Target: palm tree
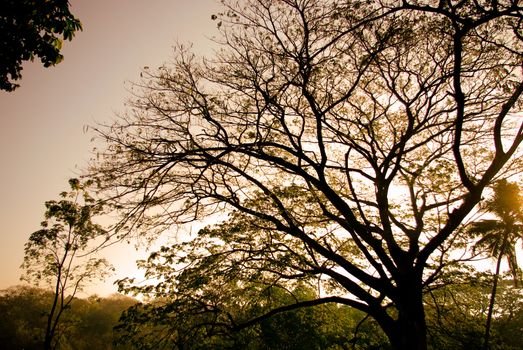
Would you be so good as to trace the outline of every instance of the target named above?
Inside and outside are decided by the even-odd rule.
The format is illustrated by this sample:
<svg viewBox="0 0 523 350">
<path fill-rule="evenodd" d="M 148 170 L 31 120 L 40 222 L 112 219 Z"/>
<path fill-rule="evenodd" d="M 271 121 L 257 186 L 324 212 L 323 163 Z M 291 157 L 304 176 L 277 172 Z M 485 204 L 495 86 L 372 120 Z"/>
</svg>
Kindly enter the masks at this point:
<svg viewBox="0 0 523 350">
<path fill-rule="evenodd" d="M 492 316 L 495 300 L 500 272 L 500 268 L 503 257 L 507 260 L 510 272 L 513 278 L 514 287 L 518 289 L 521 279 L 521 270 L 518 265 L 516 257 L 516 244 L 519 239 L 523 239 L 523 197 L 517 184 L 509 182 L 505 180 L 500 180 L 494 184 L 494 194 L 492 198 L 486 202 L 485 209 L 496 216 L 496 219 L 481 220 L 472 224 L 470 232 L 481 238 L 475 243 L 473 250 L 480 249 L 488 253 L 491 257 L 496 259 L 496 268 L 491 292 L 484 339 L 485 349 L 488 349 Z"/>
</svg>

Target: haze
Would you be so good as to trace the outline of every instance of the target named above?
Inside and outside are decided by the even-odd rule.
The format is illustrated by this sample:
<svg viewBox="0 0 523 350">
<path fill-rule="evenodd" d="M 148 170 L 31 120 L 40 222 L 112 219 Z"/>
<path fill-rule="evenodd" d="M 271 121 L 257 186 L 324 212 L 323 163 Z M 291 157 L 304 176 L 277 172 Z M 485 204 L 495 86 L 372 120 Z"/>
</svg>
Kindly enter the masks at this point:
<svg viewBox="0 0 523 350">
<path fill-rule="evenodd" d="M 39 62 L 26 64 L 22 73 L 21 87 L 12 93 L 0 92 L 1 129 L 0 146 L 1 171 L 0 234 L 0 263 L 4 272 L 0 275 L 0 290 L 19 283 L 20 267 L 23 257 L 24 244 L 31 233 L 38 229 L 44 213 L 44 201 L 56 198 L 59 192 L 67 189 L 67 179 L 78 175 L 90 157 L 92 146 L 90 142 L 92 135 L 84 132 L 85 126 L 110 120 L 118 111 L 124 111 L 124 101 L 129 95 L 126 89 L 126 82 L 137 80 L 143 66 L 157 67 L 169 59 L 172 46 L 176 41 L 193 43 L 195 51 L 201 53 L 208 51 L 211 44 L 209 38 L 216 34 L 216 25 L 211 19 L 211 15 L 219 10 L 219 6 L 214 0 L 155 0 L 151 1 L 127 0 L 71 0 L 71 11 L 82 21 L 83 29 L 73 40 L 64 44 L 64 61 L 55 67 L 44 69 Z M 117 275 L 105 284 L 92 287 L 87 291 L 108 294 L 117 291 L 111 280 L 134 273 L 136 258 L 144 254 L 129 246 L 110 249 L 109 258 L 117 269 Z"/>
</svg>

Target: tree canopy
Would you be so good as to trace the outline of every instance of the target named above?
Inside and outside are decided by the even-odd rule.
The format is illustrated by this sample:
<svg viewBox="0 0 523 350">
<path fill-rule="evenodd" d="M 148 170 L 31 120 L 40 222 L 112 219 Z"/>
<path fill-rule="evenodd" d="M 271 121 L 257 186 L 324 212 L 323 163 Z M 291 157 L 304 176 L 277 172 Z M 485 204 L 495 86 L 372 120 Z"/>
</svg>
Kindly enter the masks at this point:
<svg viewBox="0 0 523 350">
<path fill-rule="evenodd" d="M 123 217 L 116 235 L 152 235 L 182 225 L 204 220 L 218 221 L 185 240 L 152 255 L 145 265 L 158 282 L 135 290 L 175 299 L 173 306 L 196 313 L 212 313 L 217 327 L 236 331 L 281 311 L 333 302 L 351 306 L 375 318 L 395 349 L 427 349 L 423 294 L 436 282 L 450 262 L 448 252 L 460 237 L 457 230 L 476 208 L 487 185 L 521 171 L 520 145 L 523 140 L 521 117 L 523 83 L 521 75 L 523 9 L 517 1 L 437 1 L 248 0 L 225 2 L 225 11 L 216 17 L 221 32 L 219 49 L 213 57 L 200 59 L 180 45 L 172 61 L 156 70 L 144 69 L 144 80 L 136 84 L 129 112 L 98 132 L 108 145 L 93 164 L 92 174 Z M 271 309 L 252 319 L 234 317 L 223 304 L 236 292 L 241 296 L 239 303 L 249 303 L 269 287 L 289 288 L 299 282 L 319 286 L 318 298 Z"/>
<path fill-rule="evenodd" d="M 38 57 L 45 68 L 54 65 L 62 61 L 63 56 L 60 52 L 63 40 L 72 40 L 76 31 L 82 29 L 80 21 L 70 12 L 68 0 L 0 0 L 0 90 L 12 91 L 20 86 L 15 82 L 21 79 L 22 62 Z"/>
</svg>

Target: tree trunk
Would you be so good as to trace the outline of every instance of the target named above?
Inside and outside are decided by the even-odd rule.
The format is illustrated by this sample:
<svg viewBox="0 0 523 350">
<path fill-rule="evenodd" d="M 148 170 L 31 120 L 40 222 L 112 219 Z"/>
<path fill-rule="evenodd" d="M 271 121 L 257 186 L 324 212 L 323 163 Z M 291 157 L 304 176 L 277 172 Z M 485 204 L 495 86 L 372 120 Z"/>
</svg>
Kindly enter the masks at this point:
<svg viewBox="0 0 523 350">
<path fill-rule="evenodd" d="M 403 305 L 398 305 L 398 318 L 397 322 L 398 336 L 392 344 L 398 350 L 427 350 L 427 331 L 421 293 L 420 295 L 405 300 Z"/>
<path fill-rule="evenodd" d="M 487 317 L 485 328 L 484 341 L 484 349 L 487 350 L 489 349 L 490 332 L 491 327 L 491 323 L 497 290 L 498 281 L 500 272 L 500 267 L 503 256 L 504 255 L 509 233 L 507 229 L 504 233 L 503 239 L 497 259 L 496 266 L 492 288 L 491 292 Z"/>
<path fill-rule="evenodd" d="M 55 293 L 52 306 L 47 319 L 47 323 L 45 335 L 44 340 L 44 350 L 52 350 L 52 340 L 54 336 L 57 319 L 55 317 L 57 307 L 58 303 L 59 294 L 58 281 L 57 283 Z"/>
<path fill-rule="evenodd" d="M 44 341 L 44 350 L 50 350 L 51 348 L 51 339 L 46 333 Z"/>
<path fill-rule="evenodd" d="M 392 323 L 384 324 L 377 320 L 380 325 L 387 335 L 393 348 L 397 350 L 427 350 L 427 331 L 423 301 L 422 284 L 421 278 L 411 278 L 398 283 L 397 294 L 394 302 L 398 312 L 396 320 Z"/>
</svg>

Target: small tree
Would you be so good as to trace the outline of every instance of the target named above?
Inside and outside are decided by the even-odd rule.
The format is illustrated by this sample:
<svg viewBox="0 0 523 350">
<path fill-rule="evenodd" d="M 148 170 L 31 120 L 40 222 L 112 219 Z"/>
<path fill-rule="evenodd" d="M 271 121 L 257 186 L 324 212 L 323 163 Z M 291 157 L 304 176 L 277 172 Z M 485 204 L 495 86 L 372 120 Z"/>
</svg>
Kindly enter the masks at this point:
<svg viewBox="0 0 523 350">
<path fill-rule="evenodd" d="M 25 254 L 24 261 L 21 267 L 25 270 L 23 280 L 52 287 L 54 291 L 54 295 L 47 318 L 47 324 L 44 341 L 44 349 L 50 349 L 54 346 L 62 313 L 69 307 L 75 295 L 90 281 L 97 279 L 103 279 L 112 269 L 106 260 L 93 256 L 91 245 L 95 239 L 105 236 L 106 232 L 102 227 L 92 221 L 93 216 L 101 213 L 103 206 L 89 195 L 86 189 L 89 183 L 83 184 L 73 178 L 69 182 L 72 191 L 60 193 L 61 199 L 46 202 L 45 220 L 41 224 L 42 228 L 31 235 L 25 246 Z"/>
</svg>

